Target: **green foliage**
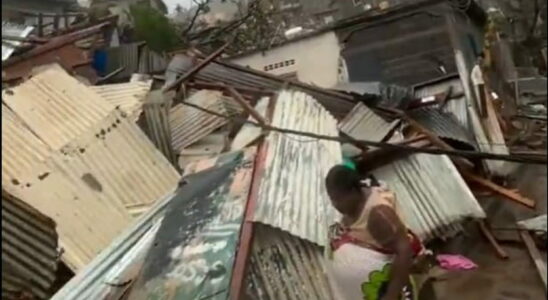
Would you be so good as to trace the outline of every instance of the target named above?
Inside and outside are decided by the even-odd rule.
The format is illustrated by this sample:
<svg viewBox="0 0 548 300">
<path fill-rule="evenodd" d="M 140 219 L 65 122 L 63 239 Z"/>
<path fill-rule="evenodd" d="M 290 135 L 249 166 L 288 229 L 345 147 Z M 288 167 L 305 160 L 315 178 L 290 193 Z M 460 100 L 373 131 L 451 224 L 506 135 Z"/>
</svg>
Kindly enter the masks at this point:
<svg viewBox="0 0 548 300">
<path fill-rule="evenodd" d="M 138 4 L 130 6 L 130 12 L 133 22 L 135 36 L 138 40 L 142 40 L 146 42 L 150 49 L 160 52 L 171 50 L 180 46 L 182 42 L 175 25 L 171 24 L 168 18 L 159 11 L 144 4 Z"/>
</svg>

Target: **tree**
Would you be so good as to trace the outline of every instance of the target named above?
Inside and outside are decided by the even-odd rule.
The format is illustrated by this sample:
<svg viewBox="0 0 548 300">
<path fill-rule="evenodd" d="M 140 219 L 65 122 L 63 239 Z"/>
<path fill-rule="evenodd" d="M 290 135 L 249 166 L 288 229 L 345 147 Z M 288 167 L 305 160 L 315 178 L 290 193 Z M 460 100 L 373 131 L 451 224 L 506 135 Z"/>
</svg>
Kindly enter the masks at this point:
<svg viewBox="0 0 548 300">
<path fill-rule="evenodd" d="M 182 45 L 182 41 L 175 27 L 166 16 L 159 11 L 145 4 L 137 4 L 130 7 L 130 15 L 133 22 L 133 28 L 136 39 L 145 41 L 151 50 L 160 52 L 172 50 Z"/>
</svg>

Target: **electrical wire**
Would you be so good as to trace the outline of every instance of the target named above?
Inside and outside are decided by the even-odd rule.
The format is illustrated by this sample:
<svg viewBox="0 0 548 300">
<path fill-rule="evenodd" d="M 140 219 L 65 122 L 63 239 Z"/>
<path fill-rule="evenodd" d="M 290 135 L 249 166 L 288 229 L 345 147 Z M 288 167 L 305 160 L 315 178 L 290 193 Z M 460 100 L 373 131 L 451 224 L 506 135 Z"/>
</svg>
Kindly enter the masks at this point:
<svg viewBox="0 0 548 300">
<path fill-rule="evenodd" d="M 249 124 L 267 130 L 277 132 L 288 135 L 295 135 L 312 138 L 319 140 L 327 140 L 369 147 L 374 147 L 397 150 L 405 152 L 424 153 L 439 155 L 446 155 L 454 157 L 460 157 L 472 159 L 480 159 L 499 160 L 522 163 L 547 165 L 547 157 L 544 155 L 509 155 L 463 150 L 450 150 L 427 148 L 420 148 L 411 146 L 364 140 L 358 140 L 348 136 L 339 137 L 317 134 L 301 131 L 281 128 L 269 125 L 262 125 L 256 122 L 240 117 L 227 116 L 195 104 L 184 101 L 180 101 L 181 104 L 194 108 L 206 113 L 240 124 Z"/>
</svg>

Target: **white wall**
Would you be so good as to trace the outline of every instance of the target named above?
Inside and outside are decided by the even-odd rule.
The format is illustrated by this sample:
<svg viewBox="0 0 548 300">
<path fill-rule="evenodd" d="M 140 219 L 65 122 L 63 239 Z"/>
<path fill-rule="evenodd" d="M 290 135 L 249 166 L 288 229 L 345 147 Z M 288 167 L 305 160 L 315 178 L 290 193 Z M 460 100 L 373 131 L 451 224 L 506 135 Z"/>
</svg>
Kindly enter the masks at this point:
<svg viewBox="0 0 548 300">
<path fill-rule="evenodd" d="M 323 34 L 283 45 L 269 50 L 265 52 L 257 52 L 232 59 L 231 62 L 244 66 L 248 66 L 254 69 L 265 71 L 265 66 L 294 60 L 294 64 L 269 70 L 267 72 L 275 75 L 279 75 L 296 72 L 299 80 L 303 82 L 313 84 L 321 87 L 328 88 L 333 87 L 337 83 L 339 76 L 339 66 L 340 48 L 337 37 L 334 32 L 323 33 Z"/>
</svg>

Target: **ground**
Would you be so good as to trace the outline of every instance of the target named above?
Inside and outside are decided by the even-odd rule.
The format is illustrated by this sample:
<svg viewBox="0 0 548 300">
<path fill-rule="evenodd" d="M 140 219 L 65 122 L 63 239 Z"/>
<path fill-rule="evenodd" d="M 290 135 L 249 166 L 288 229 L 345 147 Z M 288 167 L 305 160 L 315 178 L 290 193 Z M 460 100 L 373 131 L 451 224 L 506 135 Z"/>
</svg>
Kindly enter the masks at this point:
<svg viewBox="0 0 548 300">
<path fill-rule="evenodd" d="M 501 230 L 494 231 L 497 238 L 506 241 L 502 245 L 510 257 L 507 261 L 497 258 L 493 250 L 480 233 L 476 225 L 471 223 L 465 235 L 460 236 L 452 240 L 441 249 L 445 253 L 461 254 L 471 259 L 480 266 L 477 270 L 450 274 L 446 277 L 433 283 L 434 298 L 446 300 L 476 299 L 487 300 L 527 300 L 546 299 L 546 293 L 536 269 L 525 247 L 515 231 Z M 487 213 L 489 221 L 494 228 L 502 229 L 515 227 L 515 220 L 521 220 L 546 213 L 547 185 L 547 173 L 546 166 L 523 165 L 513 175 L 512 185 L 520 189 L 522 193 L 538 202 L 536 210 L 531 210 L 521 207 L 503 199 L 484 199 L 480 200 Z M 546 251 L 542 253 L 546 261 Z"/>
</svg>

